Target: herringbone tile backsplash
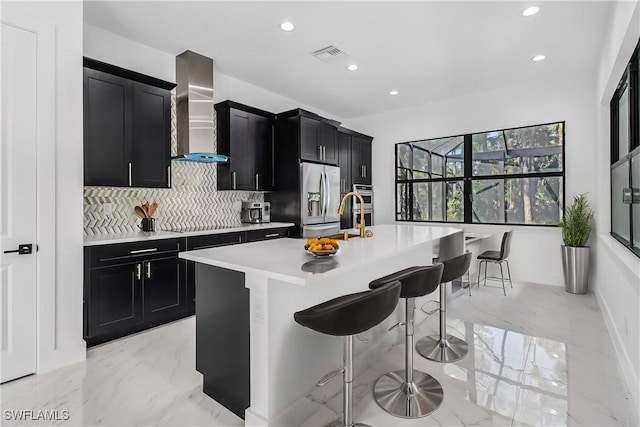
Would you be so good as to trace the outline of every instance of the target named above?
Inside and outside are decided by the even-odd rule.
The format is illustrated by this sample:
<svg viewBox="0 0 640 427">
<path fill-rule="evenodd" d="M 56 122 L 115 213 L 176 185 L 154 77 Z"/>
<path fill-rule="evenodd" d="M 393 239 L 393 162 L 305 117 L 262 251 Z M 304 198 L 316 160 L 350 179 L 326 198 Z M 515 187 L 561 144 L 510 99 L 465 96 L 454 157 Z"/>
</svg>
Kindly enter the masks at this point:
<svg viewBox="0 0 640 427">
<path fill-rule="evenodd" d="M 172 161 L 172 188 L 165 189 L 105 187 L 84 187 L 84 234 L 88 235 L 137 231 L 140 221 L 134 213 L 134 207 L 144 202 L 158 202 L 158 208 L 155 215 L 157 230 L 166 230 L 177 227 L 204 226 L 239 224 L 240 218 L 241 200 L 263 201 L 263 194 L 259 192 L 216 191 L 216 164 Z M 171 123 L 172 127 L 172 155 L 176 155 L 177 143 L 174 93 L 172 97 Z M 113 213 L 108 218 L 103 212 L 103 203 L 112 203 Z M 216 144 L 214 139 L 213 146 L 214 153 Z"/>
</svg>

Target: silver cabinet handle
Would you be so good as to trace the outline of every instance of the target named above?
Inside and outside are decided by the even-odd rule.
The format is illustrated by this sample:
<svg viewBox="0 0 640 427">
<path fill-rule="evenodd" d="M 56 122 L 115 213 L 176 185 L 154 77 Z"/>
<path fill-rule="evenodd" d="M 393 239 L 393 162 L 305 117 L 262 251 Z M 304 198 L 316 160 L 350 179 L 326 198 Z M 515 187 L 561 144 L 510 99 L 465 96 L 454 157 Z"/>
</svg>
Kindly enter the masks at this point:
<svg viewBox="0 0 640 427">
<path fill-rule="evenodd" d="M 141 278 L 141 264 L 137 264 L 136 267 L 136 276 L 137 280 L 140 280 Z"/>
<path fill-rule="evenodd" d="M 150 262 L 147 262 L 146 275 L 147 278 L 151 278 Z"/>
<path fill-rule="evenodd" d="M 146 249 L 134 250 L 130 251 L 130 254 L 136 254 L 152 252 L 155 252 L 159 249 L 155 248 L 148 248 L 150 249 Z"/>
<path fill-rule="evenodd" d="M 363 165 L 364 171 L 364 176 L 366 179 L 367 175 L 367 166 L 365 165 Z"/>
<path fill-rule="evenodd" d="M 279 235 L 279 233 L 273 233 L 265 235 L 265 238 L 276 237 L 280 236 Z"/>
<path fill-rule="evenodd" d="M 323 145 L 322 147 L 323 153 L 323 160 L 326 160 L 326 146 Z"/>
<path fill-rule="evenodd" d="M 259 175 L 257 172 L 255 175 L 255 189 L 258 190 L 259 190 Z"/>
<path fill-rule="evenodd" d="M 322 160 L 322 147 L 320 144 L 318 147 L 318 159 L 321 160 Z"/>
<path fill-rule="evenodd" d="M 128 164 L 128 185 L 131 186 L 132 186 L 132 164 L 130 161 Z"/>
<path fill-rule="evenodd" d="M 232 189 L 236 189 L 236 172 L 232 172 Z"/>
<path fill-rule="evenodd" d="M 167 179 L 168 177 L 167 187 L 171 188 L 171 166 L 168 166 L 167 169 Z"/>
</svg>

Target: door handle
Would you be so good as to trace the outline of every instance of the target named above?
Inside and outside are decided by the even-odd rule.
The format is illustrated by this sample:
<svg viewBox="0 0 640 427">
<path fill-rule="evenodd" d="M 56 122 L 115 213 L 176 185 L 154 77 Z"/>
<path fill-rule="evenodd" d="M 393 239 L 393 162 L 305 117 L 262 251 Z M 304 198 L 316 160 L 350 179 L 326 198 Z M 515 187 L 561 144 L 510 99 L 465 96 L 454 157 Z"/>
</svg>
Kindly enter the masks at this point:
<svg viewBox="0 0 640 427">
<path fill-rule="evenodd" d="M 364 176 L 366 179 L 367 175 L 367 166 L 365 165 L 363 165 L 364 171 Z"/>
<path fill-rule="evenodd" d="M 167 169 L 167 179 L 168 177 L 167 187 L 170 188 L 171 186 L 171 166 L 168 166 Z"/>
<path fill-rule="evenodd" d="M 232 172 L 232 189 L 236 190 L 236 172 Z"/>
<path fill-rule="evenodd" d="M 320 144 L 318 147 L 318 159 L 321 160 L 322 160 L 322 147 Z"/>
<path fill-rule="evenodd" d="M 150 262 L 147 262 L 146 271 L 146 276 L 147 278 L 151 278 Z"/>
<path fill-rule="evenodd" d="M 323 144 L 322 149 L 322 160 L 326 160 L 326 148 Z"/>
<path fill-rule="evenodd" d="M 32 249 L 33 245 L 31 244 L 19 244 L 17 249 L 4 251 L 5 254 L 12 253 L 16 253 L 19 255 L 32 254 Z"/>
<path fill-rule="evenodd" d="M 131 188 L 132 185 L 132 164 L 130 161 L 128 164 L 128 183 Z"/>
<path fill-rule="evenodd" d="M 259 175 L 257 172 L 255 175 L 255 187 L 256 191 L 259 190 Z"/>
<path fill-rule="evenodd" d="M 270 233 L 272 234 L 267 234 L 264 236 L 265 238 L 278 237 L 279 235 L 279 233 Z"/>
<path fill-rule="evenodd" d="M 136 276 L 137 280 L 140 280 L 141 278 L 141 264 L 137 264 L 136 267 Z"/>
</svg>

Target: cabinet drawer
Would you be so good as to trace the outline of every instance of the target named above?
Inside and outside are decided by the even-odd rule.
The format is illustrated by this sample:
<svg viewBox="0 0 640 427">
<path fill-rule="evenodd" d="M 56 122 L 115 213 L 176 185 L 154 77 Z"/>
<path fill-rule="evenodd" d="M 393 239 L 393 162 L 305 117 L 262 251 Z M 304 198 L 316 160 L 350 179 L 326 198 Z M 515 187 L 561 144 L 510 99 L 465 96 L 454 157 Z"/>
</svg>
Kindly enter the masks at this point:
<svg viewBox="0 0 640 427">
<path fill-rule="evenodd" d="M 271 229 L 267 229 L 248 231 L 246 233 L 246 242 L 252 242 L 287 237 L 289 228 L 275 228 Z"/>
<path fill-rule="evenodd" d="M 187 238 L 187 250 L 193 250 L 210 248 L 212 247 L 229 245 L 242 243 L 242 232 L 229 233 L 197 236 Z"/>
<path fill-rule="evenodd" d="M 128 262 L 136 262 L 140 260 L 180 251 L 185 249 L 186 245 L 184 239 L 178 238 L 179 239 L 156 240 L 129 243 L 105 245 L 88 247 L 85 253 L 88 255 L 90 268 L 100 267 Z"/>
</svg>

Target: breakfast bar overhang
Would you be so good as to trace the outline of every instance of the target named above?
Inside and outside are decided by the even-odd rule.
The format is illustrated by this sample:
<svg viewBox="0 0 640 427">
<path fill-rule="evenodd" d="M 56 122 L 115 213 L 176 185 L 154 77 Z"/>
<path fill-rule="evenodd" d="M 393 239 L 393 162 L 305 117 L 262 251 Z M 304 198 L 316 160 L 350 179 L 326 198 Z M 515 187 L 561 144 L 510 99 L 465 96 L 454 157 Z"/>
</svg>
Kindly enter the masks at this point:
<svg viewBox="0 0 640 427">
<path fill-rule="evenodd" d="M 275 425 L 292 403 L 309 392 L 323 375 L 341 366 L 342 340 L 337 337 L 325 336 L 299 326 L 294 322 L 293 313 L 324 301 L 343 295 L 366 290 L 370 281 L 405 268 L 417 265 L 429 265 L 438 251 L 440 239 L 462 230 L 457 228 L 391 224 L 369 227 L 374 236 L 340 241 L 340 251 L 336 256 L 316 258 L 304 251 L 304 239 L 282 239 L 192 251 L 180 253 L 179 257 L 196 262 L 196 367 L 203 375 L 205 392 L 236 413 L 244 411 L 245 426 Z M 378 338 L 384 335 L 381 329 L 366 346 L 374 346 Z M 401 308 L 397 308 L 390 320 L 402 318 Z"/>
</svg>

